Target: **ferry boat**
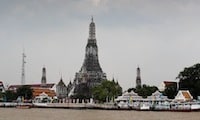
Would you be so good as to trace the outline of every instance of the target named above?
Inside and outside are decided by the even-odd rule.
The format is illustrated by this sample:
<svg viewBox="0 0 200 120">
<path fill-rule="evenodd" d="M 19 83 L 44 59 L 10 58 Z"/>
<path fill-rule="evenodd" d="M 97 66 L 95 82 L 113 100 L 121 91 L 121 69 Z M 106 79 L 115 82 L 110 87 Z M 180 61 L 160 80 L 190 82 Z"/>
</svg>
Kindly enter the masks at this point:
<svg viewBox="0 0 200 120">
<path fill-rule="evenodd" d="M 194 111 L 198 111 L 199 110 L 200 112 L 200 100 L 199 102 L 195 102 L 191 104 L 191 110 Z"/>
</svg>

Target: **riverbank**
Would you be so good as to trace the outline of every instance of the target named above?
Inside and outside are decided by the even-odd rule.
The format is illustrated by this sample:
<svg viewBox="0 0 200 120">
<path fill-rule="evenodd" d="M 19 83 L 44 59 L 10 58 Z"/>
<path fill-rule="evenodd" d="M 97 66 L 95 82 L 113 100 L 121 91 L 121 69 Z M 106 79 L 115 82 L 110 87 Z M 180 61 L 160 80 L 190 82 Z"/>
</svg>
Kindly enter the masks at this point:
<svg viewBox="0 0 200 120">
<path fill-rule="evenodd" d="M 175 106 L 169 109 L 165 109 L 159 108 L 161 109 L 156 109 L 152 107 L 149 107 L 149 109 L 142 109 L 138 107 L 126 107 L 120 108 L 120 107 L 113 104 L 100 104 L 82 103 L 0 103 L 0 107 L 5 108 L 11 107 L 22 108 L 44 108 L 48 109 L 52 108 L 57 109 L 85 109 L 108 110 L 127 110 L 144 111 L 170 111 L 175 112 L 173 111 L 181 112 L 185 112 L 200 111 L 200 108 L 192 109 L 192 107 L 176 106 L 175 108 Z"/>
</svg>

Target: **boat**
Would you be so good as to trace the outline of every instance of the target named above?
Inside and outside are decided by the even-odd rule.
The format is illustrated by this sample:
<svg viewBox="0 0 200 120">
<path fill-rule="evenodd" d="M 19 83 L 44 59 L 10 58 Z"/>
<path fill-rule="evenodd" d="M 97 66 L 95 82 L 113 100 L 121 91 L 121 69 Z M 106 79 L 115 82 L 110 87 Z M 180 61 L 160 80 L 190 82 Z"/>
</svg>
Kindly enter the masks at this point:
<svg viewBox="0 0 200 120">
<path fill-rule="evenodd" d="M 150 105 L 149 105 L 146 103 L 142 103 L 140 106 L 140 110 L 142 111 L 146 111 L 150 110 Z"/>
<path fill-rule="evenodd" d="M 153 104 L 150 109 L 154 111 L 166 111 L 170 110 L 170 104 L 166 102 L 166 103 Z"/>
<path fill-rule="evenodd" d="M 28 105 L 17 105 L 16 108 L 21 109 L 30 109 L 32 107 Z"/>
<path fill-rule="evenodd" d="M 196 102 L 191 103 L 191 110 L 194 111 L 200 111 L 200 101 L 196 101 Z"/>
<path fill-rule="evenodd" d="M 170 111 L 183 111 L 181 112 L 187 111 L 185 112 L 190 111 L 191 111 L 191 104 L 189 102 L 185 102 L 181 103 L 182 102 L 178 103 L 180 102 L 176 103 L 172 103 L 174 102 L 170 103 Z"/>
<path fill-rule="evenodd" d="M 17 109 L 30 109 L 32 106 L 32 104 L 28 103 L 18 103 L 16 106 Z"/>
<path fill-rule="evenodd" d="M 33 103 L 33 106 L 36 107 L 47 107 L 48 106 L 47 103 Z"/>
<path fill-rule="evenodd" d="M 128 109 L 129 107 L 127 102 L 121 101 L 117 104 L 117 107 L 120 109 Z"/>
</svg>

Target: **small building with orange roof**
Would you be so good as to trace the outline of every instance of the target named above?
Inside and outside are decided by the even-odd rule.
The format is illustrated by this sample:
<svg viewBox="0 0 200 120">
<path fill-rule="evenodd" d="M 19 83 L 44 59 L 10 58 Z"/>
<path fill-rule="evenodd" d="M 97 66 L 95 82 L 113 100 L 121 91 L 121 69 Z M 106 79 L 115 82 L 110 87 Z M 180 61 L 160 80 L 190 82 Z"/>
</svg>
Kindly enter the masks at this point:
<svg viewBox="0 0 200 120">
<path fill-rule="evenodd" d="M 32 88 L 33 92 L 33 98 L 35 98 L 35 97 L 40 95 L 41 93 L 45 93 L 46 94 L 50 97 L 55 97 L 56 96 L 56 92 L 53 90 L 46 88 Z"/>
<path fill-rule="evenodd" d="M 190 94 L 189 90 L 179 90 L 174 100 L 174 101 L 178 101 L 182 102 L 189 101 L 193 100 L 193 96 Z"/>
</svg>

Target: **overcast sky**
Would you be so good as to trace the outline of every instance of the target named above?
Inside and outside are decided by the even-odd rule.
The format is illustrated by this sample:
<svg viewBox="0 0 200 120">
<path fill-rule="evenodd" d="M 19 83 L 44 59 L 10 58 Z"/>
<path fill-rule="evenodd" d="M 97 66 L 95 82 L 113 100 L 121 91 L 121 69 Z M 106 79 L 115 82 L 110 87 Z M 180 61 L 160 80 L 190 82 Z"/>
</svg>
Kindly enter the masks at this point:
<svg viewBox="0 0 200 120">
<path fill-rule="evenodd" d="M 83 63 L 85 51 L 85 47 L 87 43 L 89 28 L 89 24 L 91 21 L 91 15 L 93 15 L 96 26 L 96 36 L 99 49 L 99 58 L 100 64 L 108 79 L 116 78 L 124 90 L 131 87 L 135 87 L 136 71 L 138 64 L 141 69 L 142 84 L 154 85 L 159 86 L 163 80 L 175 80 L 179 72 L 188 67 L 200 61 L 200 0 L 0 0 L 0 6 L 0 80 L 7 84 L 21 84 L 21 78 L 22 58 L 23 46 L 27 56 L 25 69 L 26 79 L 26 83 L 40 83 L 42 74 L 42 67 L 45 66 L 47 71 L 47 82 L 54 83 L 58 83 L 62 73 L 63 79 L 66 84 L 75 77 L 75 73 L 79 71 Z"/>
</svg>

